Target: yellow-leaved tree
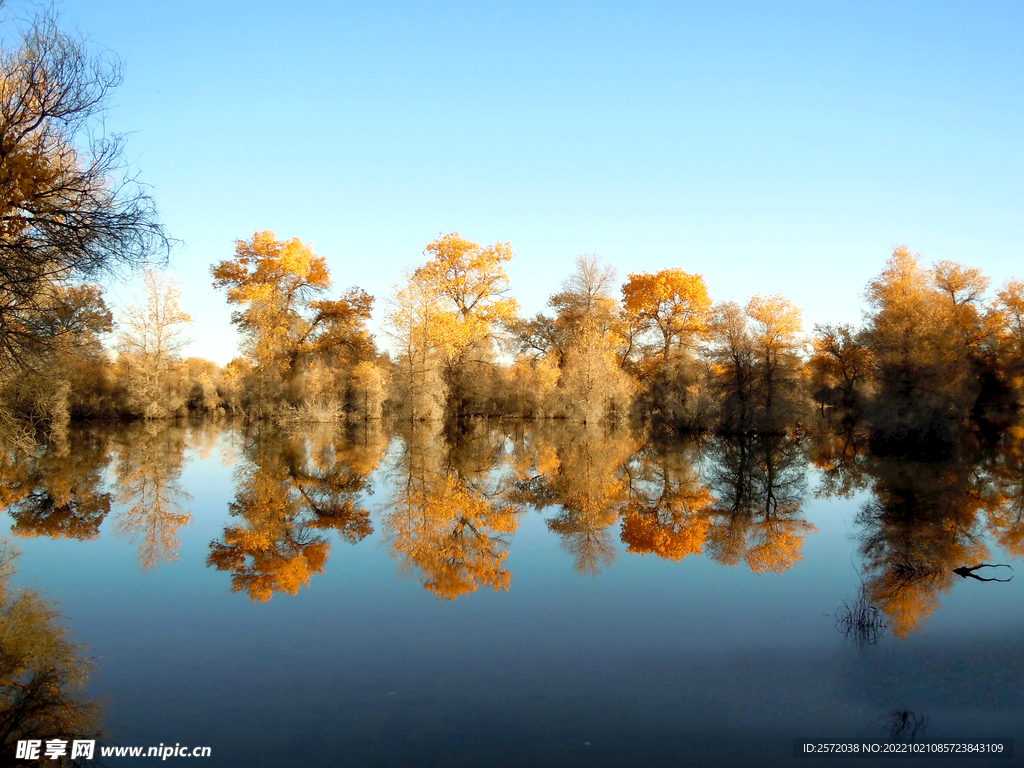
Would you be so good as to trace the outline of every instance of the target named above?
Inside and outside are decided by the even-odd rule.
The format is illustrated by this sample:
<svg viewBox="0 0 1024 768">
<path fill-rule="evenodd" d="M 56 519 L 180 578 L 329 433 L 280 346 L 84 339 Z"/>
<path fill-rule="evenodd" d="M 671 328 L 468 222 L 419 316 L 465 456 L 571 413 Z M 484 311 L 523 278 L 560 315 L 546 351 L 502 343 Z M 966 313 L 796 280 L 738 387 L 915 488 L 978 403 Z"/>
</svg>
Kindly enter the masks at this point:
<svg viewBox="0 0 1024 768">
<path fill-rule="evenodd" d="M 627 323 L 641 331 L 652 330 L 661 335 L 658 351 L 665 363 L 681 348 L 691 347 L 706 334 L 710 321 L 711 299 L 702 276 L 687 273 L 678 267 L 653 273 L 632 273 L 622 289 L 623 298 L 622 310 Z"/>
<path fill-rule="evenodd" d="M 280 242 L 272 231 L 258 231 L 248 240 L 236 240 L 235 257 L 213 266 L 214 287 L 226 289 L 228 303 L 237 307 L 231 318 L 243 335 L 243 353 L 252 365 L 252 380 L 246 403 L 255 414 L 271 413 L 285 403 L 303 405 L 317 399 L 336 404 L 344 398 L 350 372 L 359 362 L 373 358 L 373 343 L 367 328 L 374 298 L 359 288 L 352 288 L 339 300 L 320 299 L 332 284 L 325 257 L 315 254 L 310 246 L 295 238 Z"/>
<path fill-rule="evenodd" d="M 405 283 L 397 289 L 387 321 L 398 344 L 402 383 L 407 389 L 406 398 L 411 404 L 413 418 L 431 418 L 437 415 L 436 405 L 443 405 L 449 415 L 458 417 L 484 409 L 487 395 L 486 386 L 495 358 L 495 341 L 500 330 L 516 316 L 519 304 L 509 296 L 508 278 L 503 266 L 513 258 L 511 244 L 499 242 L 491 246 L 482 246 L 454 232 L 440 235 L 425 250 L 428 261 L 406 277 Z"/>
<path fill-rule="evenodd" d="M 622 287 L 622 320 L 630 350 L 625 363 L 643 387 L 639 402 L 644 413 L 659 413 L 664 420 L 694 428 L 702 428 L 700 414 L 705 410 L 703 388 L 706 366 L 701 365 L 695 354 L 697 345 L 707 337 L 711 319 L 711 299 L 703 278 L 675 267 L 652 273 L 633 273 Z"/>
<path fill-rule="evenodd" d="M 60 32 L 53 10 L 43 10 L 21 29 L 14 46 L 0 30 L 0 312 L 0 383 L 5 397 L 0 402 L 0 430 L 15 435 L 23 415 L 43 423 L 58 430 L 73 404 L 75 390 L 90 382 L 67 372 L 67 350 L 76 344 L 77 325 L 60 321 L 61 314 L 83 316 L 82 298 L 107 315 L 89 283 L 112 271 L 136 268 L 166 255 L 169 244 L 150 197 L 123 163 L 124 136 L 101 130 L 109 99 L 122 78 L 117 60 L 108 54 L 92 55 L 83 39 Z M 6 386 L 27 372 L 36 379 Z M 95 372 L 106 361 L 85 361 Z M 15 403 L 5 396 L 16 394 Z"/>
</svg>

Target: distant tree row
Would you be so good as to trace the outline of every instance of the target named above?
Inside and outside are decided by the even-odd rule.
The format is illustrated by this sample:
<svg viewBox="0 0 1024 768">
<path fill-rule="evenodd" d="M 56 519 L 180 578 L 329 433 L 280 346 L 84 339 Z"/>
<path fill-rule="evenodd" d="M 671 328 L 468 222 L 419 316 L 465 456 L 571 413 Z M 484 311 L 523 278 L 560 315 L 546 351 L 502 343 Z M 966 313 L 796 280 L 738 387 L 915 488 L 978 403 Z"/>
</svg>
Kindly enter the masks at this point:
<svg viewBox="0 0 1024 768">
<path fill-rule="evenodd" d="M 234 258 L 213 265 L 214 286 L 224 290 L 242 340 L 240 356 L 222 368 L 209 361 L 181 358 L 190 317 L 179 308 L 180 287 L 153 270 L 146 274 L 144 303 L 124 309 L 113 356 L 100 341 L 112 331 L 112 316 L 95 284 L 59 286 L 60 305 L 47 317 L 53 342 L 28 365 L 8 367 L 3 389 L 8 411 L 52 428 L 72 417 L 168 418 L 191 413 L 227 412 L 281 423 L 383 418 L 456 423 L 475 417 L 558 418 L 587 423 L 640 419 L 674 429 L 731 433 L 800 431 L 816 414 L 868 424 L 877 446 L 950 445 L 966 432 L 991 437 L 1019 418 L 1024 386 L 1024 284 L 1013 281 L 987 299 L 988 280 L 976 269 L 944 261 L 927 268 L 903 246 L 895 250 L 882 273 L 867 286 L 869 309 L 862 326 L 819 325 L 810 336 L 803 332 L 800 309 L 782 296 L 755 296 L 745 304 L 712 301 L 702 276 L 674 268 L 630 275 L 619 287 L 614 268 L 583 255 L 542 313 L 521 318 L 504 267 L 514 257 L 509 243 L 481 246 L 452 232 L 427 245 L 425 263 L 405 275 L 387 305 L 385 320 L 391 350 L 379 350 L 368 328 L 375 299 L 356 287 L 334 300 L 325 297 L 332 284 L 326 260 L 298 239 L 282 241 L 266 230 L 236 244 Z"/>
</svg>

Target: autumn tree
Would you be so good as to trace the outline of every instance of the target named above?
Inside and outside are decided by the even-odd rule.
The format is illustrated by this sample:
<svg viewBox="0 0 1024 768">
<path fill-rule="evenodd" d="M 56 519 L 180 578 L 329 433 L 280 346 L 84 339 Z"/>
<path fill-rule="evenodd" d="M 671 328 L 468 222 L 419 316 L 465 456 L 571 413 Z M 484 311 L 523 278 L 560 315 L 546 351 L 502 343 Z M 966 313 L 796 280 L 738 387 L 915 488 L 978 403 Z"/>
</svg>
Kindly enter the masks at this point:
<svg viewBox="0 0 1024 768">
<path fill-rule="evenodd" d="M 754 296 L 744 308 L 733 302 L 726 302 L 716 307 L 712 323 L 710 357 L 714 366 L 715 386 L 719 393 L 719 427 L 729 432 L 760 431 L 784 431 L 787 425 L 798 416 L 801 397 L 802 349 L 800 309 L 782 296 Z"/>
<path fill-rule="evenodd" d="M 51 350 L 64 344 L 71 330 L 51 322 L 53 314 L 81 284 L 120 268 L 132 268 L 167 254 L 169 242 L 157 218 L 153 201 L 125 168 L 123 158 L 124 136 L 96 130 L 102 123 L 111 94 L 121 80 L 119 64 L 111 56 L 92 56 L 83 41 L 59 31 L 54 13 L 44 12 L 29 25 L 14 48 L 5 41 L 0 50 L 0 233 L 0 382 L 51 357 Z"/>
<path fill-rule="evenodd" d="M 556 312 L 556 320 L 566 340 L 562 344 L 563 351 L 583 334 L 596 330 L 603 333 L 619 331 L 618 317 L 619 305 L 614 296 L 617 269 L 611 264 L 602 264 L 598 255 L 581 255 L 576 259 L 574 272 L 562 282 L 561 291 L 550 297 L 548 304 Z"/>
<path fill-rule="evenodd" d="M 981 392 L 980 345 L 984 335 L 977 305 L 984 282 L 978 273 L 948 262 L 939 263 L 934 271 L 926 269 L 904 245 L 894 250 L 882 273 L 868 285 L 867 296 L 872 310 L 865 330 L 873 361 L 872 372 L 876 387 L 869 415 L 876 448 L 903 453 L 943 453 L 956 443 L 969 423 Z"/>
<path fill-rule="evenodd" d="M 397 375 L 394 380 L 397 397 L 411 421 L 421 420 L 432 421 L 442 417 L 447 403 L 447 389 L 443 376 L 450 355 L 454 353 L 455 316 L 443 308 L 441 300 L 434 287 L 414 273 L 406 275 L 405 284 L 397 288 L 389 307 L 387 322 L 397 348 Z"/>
<path fill-rule="evenodd" d="M 387 373 L 380 365 L 372 361 L 362 361 L 353 369 L 350 382 L 350 412 L 355 418 L 363 420 L 376 420 L 382 417 L 384 403 L 386 399 L 388 378 Z"/>
<path fill-rule="evenodd" d="M 557 387 L 561 373 L 558 361 L 551 357 L 532 358 L 524 354 L 519 354 L 509 367 L 499 370 L 501 378 L 498 386 L 501 396 L 496 398 L 502 413 L 522 415 L 531 418 L 542 418 L 559 415 L 563 412 L 557 397 Z"/>
<path fill-rule="evenodd" d="M 107 356 L 101 340 L 112 329 L 112 316 L 104 301 L 102 289 L 95 285 L 59 285 L 54 288 L 45 312 L 36 317 L 34 336 L 46 342 L 35 350 L 32 359 L 16 370 L 9 370 L 3 382 L 3 399 L 8 407 L 15 409 L 18 415 L 16 422 L 0 407 L 0 422 L 6 422 L 6 434 L 16 434 L 27 426 L 31 429 L 43 428 L 55 437 L 64 434 L 71 416 L 112 415 L 112 405 L 108 402 L 111 386 Z"/>
<path fill-rule="evenodd" d="M 763 422 L 763 426 L 770 428 L 797 415 L 797 410 L 800 397 L 801 354 L 803 341 L 800 336 L 802 329 L 801 310 L 782 295 L 767 296 L 755 296 L 748 302 L 746 313 L 753 323 L 753 333 L 758 356 L 758 376 Z"/>
<path fill-rule="evenodd" d="M 325 259 L 297 238 L 280 242 L 272 231 L 258 231 L 250 240 L 236 240 L 235 258 L 213 266 L 214 287 L 226 289 L 228 304 L 237 307 L 231 319 L 243 334 L 243 352 L 251 365 L 253 411 L 266 414 L 286 403 L 298 405 L 320 398 L 333 402 L 344 396 L 351 368 L 373 355 L 373 343 L 366 327 L 374 299 L 359 288 L 352 288 L 339 300 L 319 299 L 332 284 Z"/>
<path fill-rule="evenodd" d="M 120 357 L 118 363 L 123 373 L 128 395 L 128 411 L 146 418 L 162 418 L 180 413 L 187 407 L 188 393 L 184 373 L 181 367 L 180 353 L 190 341 L 184 334 L 184 327 L 192 323 L 192 319 L 178 304 L 181 294 L 180 282 L 172 278 L 168 279 L 155 270 L 148 270 L 145 275 L 145 304 L 127 306 L 123 311 L 119 341 Z"/>
<path fill-rule="evenodd" d="M 511 326 L 520 351 L 534 359 L 545 358 L 552 359 L 559 365 L 571 346 L 585 336 L 616 334 L 621 337 L 622 326 L 618 318 L 619 306 L 614 294 L 617 271 L 612 265 L 603 264 L 597 255 L 581 255 L 576 259 L 574 272 L 562 282 L 560 291 L 549 298 L 548 307 L 554 314 L 540 313 L 530 320 L 519 320 Z M 626 350 L 619 350 L 624 358 Z"/>
<path fill-rule="evenodd" d="M 223 375 L 223 371 L 219 365 L 212 361 L 196 357 L 190 357 L 182 362 L 182 369 L 188 396 L 188 407 L 190 411 L 209 414 L 217 411 L 221 408 L 223 401 L 219 391 Z"/>
<path fill-rule="evenodd" d="M 702 276 L 689 274 L 677 267 L 653 273 L 632 273 L 622 288 L 622 311 L 627 322 L 641 331 L 654 331 L 660 336 L 658 352 L 664 364 L 681 349 L 690 348 L 707 332 L 710 318 L 711 300 Z"/>
<path fill-rule="evenodd" d="M 718 395 L 718 427 L 726 431 L 744 431 L 752 428 L 756 408 L 755 403 L 757 387 L 756 372 L 756 348 L 747 317 L 742 308 L 736 302 L 723 302 L 715 307 L 711 328 L 712 342 L 710 357 L 714 367 L 714 385 Z"/>
<path fill-rule="evenodd" d="M 560 292 L 550 297 L 547 305 L 557 313 L 552 318 L 542 313 L 530 321 L 520 321 L 512 327 L 521 353 L 531 356 L 533 367 L 556 364 L 560 371 L 557 389 L 553 394 L 557 402 L 549 410 L 577 421 L 593 423 L 606 418 L 620 418 L 628 413 L 636 387 L 635 382 L 621 367 L 628 352 L 628 346 L 619 312 L 619 304 L 613 293 L 617 272 L 611 265 L 602 265 L 598 256 L 577 257 L 575 271 L 563 281 Z"/>
<path fill-rule="evenodd" d="M 812 385 L 814 396 L 823 409 L 826 405 L 836 406 L 849 411 L 859 410 L 863 405 L 871 372 L 870 350 L 864 337 L 850 324 L 835 325 L 821 324 L 814 327 L 813 353 L 809 362 L 814 380 Z"/>
<path fill-rule="evenodd" d="M 1014 400 L 1013 405 L 1019 408 L 1024 402 L 1024 282 L 1012 279 L 1007 285 L 996 293 L 996 298 L 988 313 L 986 320 L 988 326 L 991 330 L 994 351 L 1001 375 L 1006 382 Z"/>
<path fill-rule="evenodd" d="M 562 402 L 562 411 L 568 418 L 585 423 L 597 423 L 604 419 L 620 419 L 628 414 L 632 396 L 635 390 L 635 383 L 621 367 L 618 352 L 617 340 L 610 331 L 603 331 L 596 326 L 580 331 L 563 358 L 558 392 Z"/>
<path fill-rule="evenodd" d="M 647 413 L 658 413 L 663 419 L 677 423 L 686 421 L 698 410 L 699 387 L 702 382 L 703 367 L 696 358 L 698 343 L 706 338 L 711 320 L 711 300 L 702 277 L 674 268 L 653 273 L 632 273 L 623 288 L 622 315 L 630 348 L 626 362 L 645 390 L 640 400 L 641 408 Z M 687 426 L 695 426 L 691 417 Z"/>
<path fill-rule="evenodd" d="M 449 415 L 457 417 L 481 410 L 485 392 L 481 392 L 480 381 L 489 378 L 495 357 L 495 342 L 498 332 L 515 317 L 519 306 L 509 295 L 510 291 L 504 266 L 513 258 L 511 244 L 499 242 L 491 246 L 481 246 L 456 232 L 441 235 L 425 248 L 426 263 L 407 276 L 405 285 L 398 288 L 389 321 L 401 347 L 401 359 L 409 389 L 422 400 L 419 390 L 430 389 L 432 398 L 439 394 L 437 384 L 428 381 L 439 375 L 444 388 L 443 403 Z"/>
</svg>

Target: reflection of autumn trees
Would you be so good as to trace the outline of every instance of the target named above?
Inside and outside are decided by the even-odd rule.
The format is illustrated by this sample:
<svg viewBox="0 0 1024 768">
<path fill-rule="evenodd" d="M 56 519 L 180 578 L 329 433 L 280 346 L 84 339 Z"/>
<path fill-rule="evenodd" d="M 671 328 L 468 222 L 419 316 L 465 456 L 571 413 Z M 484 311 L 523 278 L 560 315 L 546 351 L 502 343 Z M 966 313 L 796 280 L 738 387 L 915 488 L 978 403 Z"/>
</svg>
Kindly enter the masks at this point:
<svg viewBox="0 0 1024 768">
<path fill-rule="evenodd" d="M 938 593 L 948 591 L 954 580 L 953 568 L 982 562 L 988 553 L 982 540 L 978 512 L 985 504 L 970 462 L 960 460 L 930 463 L 878 459 L 872 462 L 870 471 L 874 481 L 874 499 L 862 508 L 857 521 L 864 526 L 861 546 L 867 572 L 866 591 L 871 601 L 883 610 L 895 636 L 903 637 L 920 628 L 938 605 Z"/>
<path fill-rule="evenodd" d="M 353 441 L 328 429 L 308 435 L 250 434 L 245 451 L 248 459 L 237 472 L 238 483 L 234 502 L 228 508 L 242 523 L 225 528 L 222 540 L 211 542 L 208 564 L 232 574 L 232 591 L 246 591 L 253 600 L 268 601 L 276 591 L 295 595 L 302 586 L 308 587 L 311 576 L 324 571 L 331 544 L 318 532 L 330 529 L 352 544 L 373 533 L 368 510 L 360 506 L 361 494 L 368 491 L 368 475 L 381 463 L 385 445 L 380 433 L 366 430 Z"/>
<path fill-rule="evenodd" d="M 708 532 L 707 553 L 722 564 L 735 565 L 744 560 L 752 571 L 783 573 L 802 558 L 801 552 L 805 536 L 816 531 L 816 527 L 801 517 L 800 512 L 805 490 L 806 461 L 800 448 L 793 439 L 780 435 L 736 436 L 713 441 L 708 451 L 710 462 L 708 476 L 717 499 L 712 508 L 713 523 Z"/>
<path fill-rule="evenodd" d="M 391 507 L 386 519 L 387 539 L 394 553 L 401 559 L 403 568 L 414 568 L 423 574 L 424 587 L 439 597 L 453 600 L 484 585 L 496 591 L 509 588 L 512 576 L 503 566 L 511 536 L 519 526 L 514 507 L 494 503 L 471 489 L 462 479 L 441 472 L 431 483 L 410 486 L 404 494 L 396 494 L 396 504 Z"/>
<path fill-rule="evenodd" d="M 722 564 L 735 565 L 744 559 L 754 572 L 784 572 L 800 559 L 804 537 L 817 529 L 800 516 L 806 462 L 797 443 L 783 436 L 739 437 L 712 443 L 709 449 L 699 450 L 697 443 L 653 442 L 638 450 L 639 442 L 625 431 L 606 432 L 592 428 L 569 429 L 562 425 L 534 428 L 516 463 L 517 488 L 513 497 L 538 508 L 557 507 L 559 512 L 548 520 L 548 529 L 562 537 L 562 546 L 574 556 L 578 572 L 592 574 L 615 561 L 616 551 L 610 527 L 622 517 L 621 539 L 630 553 L 647 554 L 678 561 L 691 554 L 706 553 Z M 709 482 L 697 470 L 704 463 Z"/>
<path fill-rule="evenodd" d="M 143 569 L 154 567 L 158 562 L 170 562 L 177 558 L 180 543 L 176 535 L 177 530 L 192 521 L 192 516 L 181 508 L 181 500 L 188 497 L 180 484 L 186 438 L 185 428 L 172 424 L 149 421 L 128 424 L 118 433 L 115 447 L 116 461 L 117 501 L 126 508 L 116 517 L 115 527 L 119 535 L 138 541 L 138 557 Z"/>
<path fill-rule="evenodd" d="M 652 553 L 662 558 L 678 561 L 691 554 L 700 554 L 703 550 L 712 520 L 709 513 L 715 500 L 708 485 L 702 481 L 696 467 L 699 457 L 695 443 L 659 443 L 651 443 L 639 452 L 632 463 L 629 500 L 623 514 L 621 538 L 630 553 L 639 554 Z"/>
<path fill-rule="evenodd" d="M 4 450 L 0 456 L 0 507 L 6 507 L 14 522 L 12 531 L 16 536 L 88 539 L 96 539 L 101 524 L 110 510 L 111 495 L 104 491 L 102 472 L 108 460 L 107 439 L 105 433 L 95 429 L 75 430 L 69 440 L 58 440 L 29 452 L 16 449 Z"/>
<path fill-rule="evenodd" d="M 1024 555 L 1024 428 L 1018 425 L 1006 431 L 989 462 L 986 483 L 987 522 L 989 529 L 1003 548 L 1012 556 L 1017 557 Z"/>
<path fill-rule="evenodd" d="M 0 542 L 0 685 L 0 745 L 6 765 L 13 765 L 18 740 L 58 738 L 70 740 L 98 739 L 100 732 L 100 706 L 78 696 L 89 677 L 90 663 L 83 655 L 82 648 L 72 643 L 59 615 L 36 593 L 30 590 L 11 591 L 9 587 L 15 554 L 8 546 Z"/>
<path fill-rule="evenodd" d="M 847 497 L 871 483 L 874 498 L 862 508 L 857 521 L 863 526 L 861 550 L 865 561 L 864 599 L 881 610 L 897 638 L 920 630 L 939 604 L 939 594 L 949 590 L 956 581 L 953 569 L 984 563 L 990 556 L 982 536 L 986 530 L 1011 557 L 1024 553 L 1024 431 L 1018 427 L 1007 428 L 996 446 L 982 449 L 973 438 L 943 448 L 951 457 L 943 461 L 917 462 L 869 453 L 867 431 L 856 431 L 844 422 L 843 429 L 816 434 L 811 457 L 824 476 L 819 495 Z"/>
<path fill-rule="evenodd" d="M 583 425 L 575 424 L 536 425 L 532 431 L 528 457 L 519 462 L 519 484 L 514 497 L 538 508 L 557 507 L 558 511 L 547 522 L 548 529 L 559 535 L 563 548 L 574 557 L 576 571 L 593 576 L 616 559 L 616 550 L 611 530 L 629 499 L 629 483 L 625 465 L 637 448 L 637 441 L 624 429 L 607 430 L 593 423 Z"/>
<path fill-rule="evenodd" d="M 847 498 L 866 487 L 869 481 L 865 470 L 868 460 L 868 437 L 865 431 L 859 430 L 851 423 L 844 420 L 838 425 L 820 422 L 811 437 L 811 446 L 809 450 L 809 458 L 818 471 L 821 483 L 815 494 L 820 497 L 836 497 Z"/>
<path fill-rule="evenodd" d="M 394 467 L 394 489 L 383 515 L 384 539 L 403 569 L 418 573 L 424 587 L 438 597 L 453 600 L 484 585 L 497 591 L 509 588 L 512 576 L 504 567 L 510 541 L 519 524 L 516 506 L 503 499 L 503 485 L 494 469 L 503 454 L 503 441 L 498 434 L 484 427 L 446 436 L 424 424 L 408 424 L 401 435 L 402 446 Z"/>
</svg>

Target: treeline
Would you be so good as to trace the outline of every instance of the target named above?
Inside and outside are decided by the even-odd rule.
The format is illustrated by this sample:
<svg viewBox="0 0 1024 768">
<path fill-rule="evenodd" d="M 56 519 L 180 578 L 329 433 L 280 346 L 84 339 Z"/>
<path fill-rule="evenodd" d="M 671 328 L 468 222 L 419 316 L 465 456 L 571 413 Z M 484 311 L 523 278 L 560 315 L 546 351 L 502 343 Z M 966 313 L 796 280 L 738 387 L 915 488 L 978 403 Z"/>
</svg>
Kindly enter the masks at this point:
<svg viewBox="0 0 1024 768">
<path fill-rule="evenodd" d="M 539 315 L 521 318 L 504 267 L 514 255 L 507 242 L 483 247 L 454 233 L 441 236 L 425 249 L 426 263 L 405 275 L 385 309 L 391 350 L 381 350 L 367 329 L 375 299 L 356 287 L 334 300 L 324 298 L 332 284 L 325 258 L 297 239 L 282 241 L 266 230 L 237 243 L 235 256 L 212 267 L 214 285 L 223 289 L 242 339 L 241 355 L 225 366 L 181 355 L 190 318 L 177 306 L 181 289 L 155 272 L 147 273 L 145 302 L 126 309 L 111 354 L 100 341 L 112 332 L 111 314 L 96 285 L 66 287 L 62 307 L 53 317 L 61 344 L 5 382 L 4 396 L 10 410 L 51 426 L 71 417 L 168 418 L 196 412 L 237 414 L 248 418 L 295 422 L 379 419 L 388 414 L 403 420 L 460 422 L 473 417 L 559 418 L 586 423 L 640 420 L 679 430 L 733 433 L 800 431 L 816 414 L 866 424 L 878 449 L 952 445 L 967 431 L 992 437 L 1019 417 L 1024 386 L 1024 284 L 1014 281 L 988 297 L 988 281 L 979 270 L 944 261 L 927 268 L 903 246 L 895 250 L 881 274 L 866 288 L 869 310 L 861 327 L 822 325 L 805 334 L 799 308 L 782 296 L 756 296 L 745 304 L 713 302 L 703 277 L 675 268 L 631 275 L 619 285 L 614 267 L 584 255 Z"/>
</svg>

